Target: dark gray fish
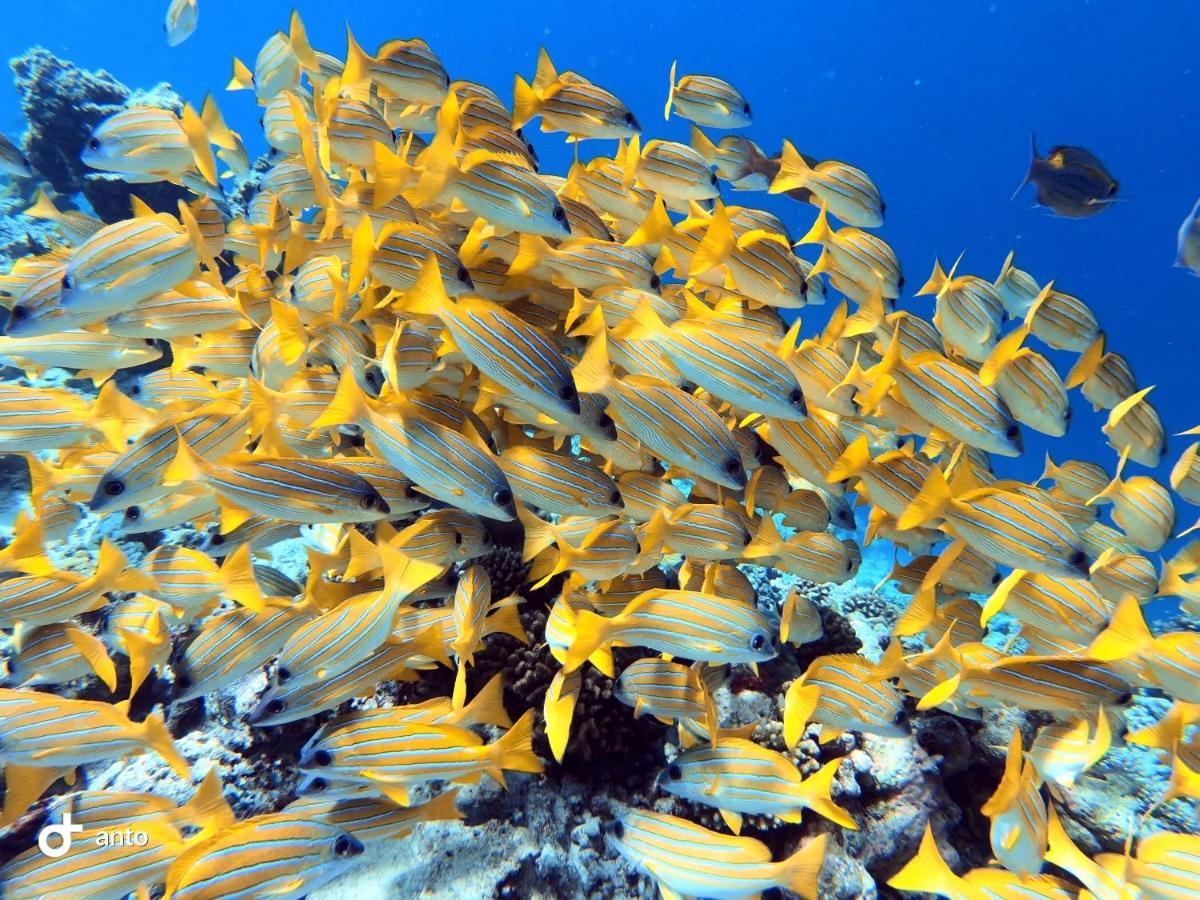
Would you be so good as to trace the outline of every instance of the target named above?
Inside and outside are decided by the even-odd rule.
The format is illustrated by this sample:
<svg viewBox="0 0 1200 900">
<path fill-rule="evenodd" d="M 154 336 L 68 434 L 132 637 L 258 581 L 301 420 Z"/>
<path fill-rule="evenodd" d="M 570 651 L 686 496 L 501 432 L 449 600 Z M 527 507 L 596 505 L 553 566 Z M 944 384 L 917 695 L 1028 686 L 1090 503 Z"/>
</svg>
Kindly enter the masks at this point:
<svg viewBox="0 0 1200 900">
<path fill-rule="evenodd" d="M 1084 218 L 1098 214 L 1115 202 L 1119 185 L 1096 156 L 1084 148 L 1060 145 L 1052 147 L 1045 157 L 1039 156 L 1035 136 L 1031 131 L 1031 160 L 1029 169 L 1013 196 L 1028 184 L 1033 183 L 1037 189 L 1036 201 L 1038 205 L 1049 209 L 1058 215 L 1070 218 Z"/>
</svg>

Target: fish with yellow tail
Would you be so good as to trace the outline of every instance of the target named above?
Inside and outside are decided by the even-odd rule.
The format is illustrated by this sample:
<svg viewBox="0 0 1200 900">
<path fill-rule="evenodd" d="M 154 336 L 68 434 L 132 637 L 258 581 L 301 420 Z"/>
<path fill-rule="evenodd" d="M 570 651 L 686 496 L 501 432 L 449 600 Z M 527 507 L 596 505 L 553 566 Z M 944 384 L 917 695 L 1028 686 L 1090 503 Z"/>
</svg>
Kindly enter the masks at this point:
<svg viewBox="0 0 1200 900">
<path fill-rule="evenodd" d="M 364 660 L 388 641 L 393 629 L 397 611 L 411 593 L 441 573 L 443 567 L 411 558 L 386 545 L 379 546 L 383 566 L 385 583 L 383 592 L 371 592 L 346 599 L 343 603 L 304 623 L 294 631 L 279 653 L 276 680 L 292 689 L 332 678 Z"/>
<path fill-rule="evenodd" d="M 811 194 L 810 204 L 818 206 L 825 205 L 829 214 L 850 226 L 857 228 L 876 228 L 883 224 L 886 207 L 874 182 L 864 171 L 846 163 L 831 159 L 812 166 L 790 141 L 785 139 L 779 161 L 779 171 L 769 185 L 769 193 L 786 193 L 802 190 Z"/>
<path fill-rule="evenodd" d="M 203 841 L 191 844 L 174 862 L 167 873 L 165 897 L 186 900 L 261 896 L 265 893 L 277 897 L 301 897 L 334 879 L 347 870 L 364 849 L 363 843 L 342 828 L 292 813 L 280 812 L 251 817 Z"/>
<path fill-rule="evenodd" d="M 740 833 L 744 814 L 771 815 L 785 822 L 800 822 L 803 809 L 810 809 L 846 828 L 857 830 L 855 820 L 831 799 L 830 790 L 841 760 L 831 760 L 807 778 L 802 778 L 793 763 L 784 755 L 744 739 L 722 736 L 715 745 L 692 748 L 679 756 L 659 774 L 656 784 L 666 792 L 690 801 L 717 808 L 725 822 L 736 835 Z"/>
<path fill-rule="evenodd" d="M 988 900 L 995 897 L 1023 897 L 1038 900 L 1071 900 L 1077 896 L 1076 888 L 1064 880 L 1050 875 L 1023 875 L 992 867 L 975 868 L 960 876 L 953 871 L 939 850 L 931 825 L 927 822 L 917 854 L 895 875 L 886 883 L 897 890 L 931 893 L 954 900 Z"/>
<path fill-rule="evenodd" d="M 519 76 L 515 79 L 512 127 L 519 129 L 535 117 L 541 117 L 541 131 L 546 132 L 566 132 L 568 141 L 605 138 L 623 139 L 637 135 L 641 129 L 636 117 L 615 95 L 573 71 L 559 72 L 543 47 L 539 52 L 535 75 L 531 84 Z"/>
<path fill-rule="evenodd" d="M 1135 597 L 1127 596 L 1117 607 L 1109 626 L 1095 638 L 1087 652 L 1093 659 L 1109 661 L 1128 660 L 1144 664 L 1159 687 L 1177 700 L 1187 703 L 1200 703 L 1200 634 L 1186 631 L 1171 632 L 1155 638 L 1151 633 Z"/>
<path fill-rule="evenodd" d="M 632 810 L 604 827 L 609 843 L 636 868 L 651 875 L 665 897 L 740 898 L 752 896 L 773 888 L 786 889 L 808 900 L 816 900 L 818 880 L 825 855 L 828 835 L 821 835 L 807 843 L 785 860 L 774 862 L 766 845 L 753 838 L 723 835 L 681 818 L 644 810 Z"/>
<path fill-rule="evenodd" d="M 659 589 L 648 591 L 631 602 L 622 613 L 610 619 L 584 609 L 576 613 L 574 637 L 567 651 L 564 668 L 570 673 L 590 658 L 608 677 L 616 677 L 610 650 L 614 642 L 631 646 L 643 646 L 675 656 L 717 664 L 766 662 L 777 654 L 773 627 L 763 614 L 738 602 L 700 592 Z M 594 654 L 607 649 L 598 662 Z"/>
<path fill-rule="evenodd" d="M 853 654 L 830 654 L 814 660 L 802 676 L 792 682 L 785 695 L 784 716 L 784 738 L 789 749 L 794 748 L 803 736 L 805 727 L 810 721 L 822 725 L 821 738 L 824 743 L 846 730 L 863 731 L 888 737 L 900 737 L 909 733 L 909 719 L 901 694 L 889 683 L 876 675 L 867 660 Z"/>
<path fill-rule="evenodd" d="M 750 104 L 736 87 L 717 76 L 692 74 L 676 78 L 677 66 L 676 60 L 670 68 L 670 86 L 663 117 L 668 120 L 673 110 L 681 117 L 704 126 L 716 128 L 741 128 L 751 124 L 752 117 Z"/>
<path fill-rule="evenodd" d="M 940 469 L 934 468 L 920 492 L 897 521 L 901 530 L 939 522 L 946 531 L 964 541 L 973 549 L 994 562 L 1053 576 L 1080 578 L 1088 575 L 1088 559 L 1079 536 L 1053 507 L 1029 495 L 990 487 L 972 489 L 956 496 Z"/>
<path fill-rule="evenodd" d="M 536 774 L 543 771 L 543 764 L 531 747 L 534 711 L 528 710 L 505 734 L 491 744 L 485 744 L 478 735 L 461 727 L 410 722 L 368 721 L 360 724 L 353 720 L 305 747 L 299 762 L 303 771 L 335 781 L 349 781 L 370 786 L 400 805 L 410 806 L 410 791 L 414 786 L 434 780 L 476 784 L 485 773 L 504 786 L 506 770 Z"/>
<path fill-rule="evenodd" d="M 1013 735 L 1008 748 L 1004 773 L 995 791 L 981 808 L 981 812 L 991 819 L 990 840 L 993 853 L 1005 868 L 1017 874 L 1037 874 L 1041 871 L 1046 850 L 1048 826 L 1046 804 L 1040 793 L 1041 779 L 1032 761 L 1024 759 L 1021 733 L 1018 728 Z"/>
</svg>

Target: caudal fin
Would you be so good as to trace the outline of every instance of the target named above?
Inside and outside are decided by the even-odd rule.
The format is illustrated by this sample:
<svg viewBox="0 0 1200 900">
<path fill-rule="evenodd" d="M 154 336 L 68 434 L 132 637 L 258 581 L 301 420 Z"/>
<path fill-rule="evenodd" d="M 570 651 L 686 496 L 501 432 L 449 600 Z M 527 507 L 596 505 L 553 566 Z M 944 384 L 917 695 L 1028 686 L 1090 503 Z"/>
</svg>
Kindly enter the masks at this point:
<svg viewBox="0 0 1200 900">
<path fill-rule="evenodd" d="M 537 774 L 544 771 L 544 766 L 540 758 L 533 752 L 532 741 L 534 718 L 534 710 L 527 710 L 517 722 L 499 739 L 490 746 L 488 771 L 503 787 L 505 783 L 503 771 L 517 771 Z"/>
<path fill-rule="evenodd" d="M 612 620 L 603 617 L 589 610 L 581 609 L 576 612 L 574 637 L 566 652 L 564 670 L 569 674 L 577 669 L 597 652 L 607 640 Z M 613 671 L 605 671 L 606 676 L 613 677 Z"/>
<path fill-rule="evenodd" d="M 191 775 L 188 763 L 175 747 L 173 738 L 168 730 L 162 717 L 157 714 L 150 714 L 143 724 L 146 744 L 163 758 L 177 774 L 186 779 L 190 779 Z"/>
<path fill-rule="evenodd" d="M 843 827 L 854 830 L 858 829 L 857 823 L 847 811 L 836 804 L 831 797 L 832 784 L 840 764 L 840 758 L 827 763 L 801 783 L 798 793 L 803 805 Z"/>
<path fill-rule="evenodd" d="M 780 870 L 779 884 L 802 898 L 816 898 L 818 894 L 818 882 L 825 856 L 828 839 L 828 834 L 821 834 L 779 864 Z"/>
<path fill-rule="evenodd" d="M 940 853 L 933 835 L 931 827 L 927 822 L 918 853 L 900 871 L 887 882 L 889 886 L 900 890 L 933 893 L 946 897 L 954 898 L 971 895 L 964 888 L 964 881 L 952 871 Z"/>
<path fill-rule="evenodd" d="M 1031 130 L 1030 139 L 1031 158 L 1027 172 L 1010 197 L 1010 202 L 1014 199 L 1026 185 L 1030 183 L 1034 172 L 1035 166 L 1039 159 L 1039 154 L 1037 149 L 1035 132 Z"/>
</svg>

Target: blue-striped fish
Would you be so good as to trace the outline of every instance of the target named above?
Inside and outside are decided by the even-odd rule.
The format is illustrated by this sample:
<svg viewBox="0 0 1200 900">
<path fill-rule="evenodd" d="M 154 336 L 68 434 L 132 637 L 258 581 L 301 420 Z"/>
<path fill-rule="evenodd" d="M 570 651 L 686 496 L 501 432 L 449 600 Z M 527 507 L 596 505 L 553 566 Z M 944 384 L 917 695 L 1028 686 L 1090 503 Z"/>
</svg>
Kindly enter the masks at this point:
<svg viewBox="0 0 1200 900">
<path fill-rule="evenodd" d="M 717 128 L 738 128 L 748 126 L 752 120 L 750 104 L 735 87 L 723 79 L 709 75 L 685 75 L 676 79 L 676 62 L 672 62 L 670 73 L 670 88 L 663 117 L 669 120 L 673 108 L 679 116 L 701 125 Z"/>
<path fill-rule="evenodd" d="M 567 652 L 565 668 L 572 671 L 601 650 L 617 642 L 628 645 L 642 646 L 683 658 L 714 663 L 754 663 L 769 660 L 777 654 L 773 627 L 760 611 L 738 602 L 696 591 L 650 590 L 635 599 L 616 617 L 608 619 L 584 609 L 577 612 L 574 638 Z M 610 653 L 598 667 L 612 678 L 615 673 Z"/>
<path fill-rule="evenodd" d="M 386 545 L 380 545 L 385 582 L 384 592 L 373 592 L 354 597 L 315 618 L 303 622 L 289 637 L 278 655 L 277 682 L 293 688 L 332 678 L 366 659 L 389 640 L 398 608 L 412 592 L 439 574 L 443 567 L 408 557 Z"/>
<path fill-rule="evenodd" d="M 501 784 L 505 784 L 504 771 L 540 773 L 544 766 L 532 749 L 533 710 L 528 710 L 505 734 L 491 744 L 486 744 L 475 733 L 460 727 L 408 721 L 368 720 L 361 723 L 354 721 L 328 732 L 317 742 L 308 745 L 301 754 L 300 765 L 303 771 L 331 779 L 368 784 L 402 806 L 410 806 L 410 791 L 413 786 L 433 780 L 476 783 L 482 774 L 488 774 Z"/>
<path fill-rule="evenodd" d="M 540 450 L 529 445 L 515 445 L 500 453 L 499 464 L 517 498 L 536 508 L 561 515 L 602 515 L 620 513 L 623 509 L 621 493 L 613 479 L 594 464 L 573 455 Z"/>
<path fill-rule="evenodd" d="M 317 794 L 300 797 L 285 807 L 284 812 L 322 822 L 345 831 L 368 846 L 374 843 L 401 840 L 410 835 L 416 826 L 422 822 L 459 820 L 464 816 L 456 806 L 457 790 L 450 790 L 419 806 L 405 807 L 369 795 L 327 798 Z"/>
<path fill-rule="evenodd" d="M 1005 771 L 995 791 L 981 808 L 981 812 L 991 819 L 990 840 L 993 853 L 1005 868 L 1014 873 L 1032 875 L 1038 874 L 1044 865 L 1048 836 L 1048 821 L 1046 803 L 1040 794 L 1041 780 L 1032 761 L 1026 760 L 1023 752 L 1021 732 L 1018 728 L 1011 739 L 1006 757 Z"/>
<path fill-rule="evenodd" d="M 450 80 L 441 62 L 425 41 L 419 38 L 389 40 L 381 45 L 374 55 L 366 53 L 348 31 L 346 65 L 341 79 L 347 87 L 353 87 L 359 82 L 368 81 L 377 87 L 381 95 L 413 104 L 435 107 L 441 104 L 450 85 Z"/>
<path fill-rule="evenodd" d="M 352 377 L 344 374 L 334 398 L 326 410 L 313 424 L 314 428 L 354 423 L 362 428 L 374 453 L 411 479 L 421 491 L 463 510 L 503 521 L 512 521 L 516 516 L 513 493 L 492 452 L 477 435 L 468 436 L 433 420 L 407 400 L 399 404 L 387 404 L 368 397 Z"/>
<path fill-rule="evenodd" d="M 941 521 L 943 529 L 966 542 L 975 551 L 997 563 L 1053 576 L 1076 578 L 1087 576 L 1089 562 L 1081 538 L 1052 505 L 1033 495 L 991 487 L 978 488 L 955 496 L 940 469 L 934 468 L 917 496 L 899 519 L 898 528 L 907 529 Z"/>
<path fill-rule="evenodd" d="M 130 566 L 125 556 L 115 544 L 105 538 L 101 544 L 96 565 L 91 575 L 86 577 L 73 572 L 56 570 L 51 566 L 38 567 L 43 574 L 16 575 L 0 582 L 0 627 L 24 629 L 69 621 L 79 615 L 101 608 L 107 603 L 106 592 L 147 590 L 152 592 L 158 588 L 154 580 Z"/>
<path fill-rule="evenodd" d="M 116 689 L 116 675 L 115 668 L 102 641 L 90 633 L 71 623 L 57 623 L 40 627 L 26 634 L 19 635 L 15 655 L 9 660 L 6 683 L 18 687 L 27 687 L 42 684 L 59 684 L 95 673 L 113 693 Z"/>
<path fill-rule="evenodd" d="M 575 369 L 575 378 L 584 390 L 604 393 L 611 400 L 617 421 L 646 446 L 666 461 L 679 466 L 686 472 L 735 490 L 742 488 L 746 482 L 746 471 L 733 436 L 728 427 L 707 404 L 682 390 L 652 379 L 637 376 L 616 379 L 608 363 L 605 337 L 602 333 L 592 340 L 584 357 Z"/>
<path fill-rule="evenodd" d="M 129 308 L 152 296 L 175 287 L 185 281 L 196 268 L 198 256 L 189 236 L 176 219 L 165 213 L 121 221 L 103 227 L 73 251 L 68 261 L 59 299 L 60 307 L 73 316 L 78 316 L 77 325 L 89 324 Z"/>
<path fill-rule="evenodd" d="M 160 756 L 183 778 L 189 775 L 189 766 L 176 747 L 160 715 L 152 714 L 141 722 L 130 721 L 127 712 L 128 702 L 113 704 L 95 701 L 70 699 L 36 691 L 0 689 L 0 758 L 6 766 L 68 767 L 133 755 L 152 750 Z"/>
<path fill-rule="evenodd" d="M 663 891 L 674 897 L 745 898 L 775 888 L 786 889 L 808 900 L 816 900 L 818 879 L 825 855 L 828 835 L 821 835 L 801 847 L 785 860 L 774 863 L 766 845 L 752 838 L 723 835 L 681 818 L 643 810 L 633 810 L 606 826 L 608 840 L 633 866 L 651 875 Z"/>
<path fill-rule="evenodd" d="M 812 165 L 798 152 L 790 141 L 785 140 L 779 160 L 779 168 L 769 187 L 770 193 L 785 193 L 801 189 L 812 196 L 807 202 L 817 206 L 824 204 L 831 215 L 848 225 L 858 228 L 874 228 L 882 225 L 886 206 L 881 199 L 879 190 L 870 177 L 860 169 L 841 161 L 829 160 Z"/>
<path fill-rule="evenodd" d="M 226 686 L 264 665 L 282 649 L 292 634 L 314 614 L 289 602 L 268 601 L 260 612 L 241 606 L 221 613 L 205 621 L 196 635 L 187 646 L 174 666 L 177 700 L 182 702 L 207 695 Z"/>
<path fill-rule="evenodd" d="M 785 740 L 789 748 L 794 748 L 801 738 L 807 723 L 816 722 L 822 726 L 821 739 L 825 742 L 845 730 L 863 731 L 890 737 L 900 737 L 909 733 L 908 718 L 901 695 L 887 682 L 874 673 L 870 664 L 855 654 L 832 654 L 819 657 L 811 663 L 803 675 L 792 683 L 785 696 L 784 723 Z"/>
<path fill-rule="evenodd" d="M 635 117 L 621 101 L 610 92 L 574 72 L 559 73 L 543 47 L 539 52 L 536 74 L 531 84 L 518 75 L 515 82 L 512 127 L 520 128 L 538 115 L 542 118 L 541 130 L 545 132 L 566 132 L 569 141 L 593 138 L 626 138 L 640 133 L 640 126 Z"/>
<path fill-rule="evenodd" d="M 284 521 L 306 523 L 379 521 L 389 514 L 387 503 L 376 488 L 359 475 L 334 463 L 309 459 L 263 456 L 252 453 L 232 453 L 217 463 L 209 463 L 191 447 L 180 433 L 177 454 L 163 475 L 168 483 L 203 483 L 211 487 L 221 498 L 228 513 L 222 520 L 232 528 L 254 513 L 267 514 Z"/>
<path fill-rule="evenodd" d="M 201 900 L 205 898 L 250 898 L 266 894 L 281 898 L 299 898 L 337 877 L 348 869 L 364 849 L 363 843 L 345 830 L 300 814 L 281 812 L 250 817 L 204 841 L 190 845 L 172 864 L 166 877 L 166 896 L 180 900 Z"/>
<path fill-rule="evenodd" d="M 830 790 L 841 760 L 832 760 L 808 778 L 802 778 L 794 763 L 782 754 L 745 739 L 722 736 L 715 745 L 692 748 L 679 756 L 659 774 L 656 784 L 666 792 L 690 801 L 717 808 L 734 834 L 740 834 L 743 813 L 770 815 L 786 822 L 800 822 L 802 810 L 810 809 L 846 828 L 858 829 L 854 819 L 831 800 Z"/>
</svg>

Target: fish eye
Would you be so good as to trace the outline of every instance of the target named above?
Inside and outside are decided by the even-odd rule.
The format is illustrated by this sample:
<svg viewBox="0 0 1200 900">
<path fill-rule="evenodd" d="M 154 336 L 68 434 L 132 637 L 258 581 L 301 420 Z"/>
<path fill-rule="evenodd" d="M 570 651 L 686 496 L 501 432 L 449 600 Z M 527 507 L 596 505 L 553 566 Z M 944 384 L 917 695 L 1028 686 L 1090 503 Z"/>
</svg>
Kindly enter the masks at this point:
<svg viewBox="0 0 1200 900">
<path fill-rule="evenodd" d="M 715 172 L 710 173 L 710 180 L 709 178 L 710 184 L 714 187 L 718 185 L 719 181 L 718 177 Z"/>
<path fill-rule="evenodd" d="M 751 115 L 751 107 L 749 103 L 745 102 L 742 109 L 744 115 L 749 116 Z"/>
<path fill-rule="evenodd" d="M 416 498 L 417 494 L 414 488 L 411 484 L 406 484 L 403 491 L 402 495 L 404 499 L 412 500 Z"/>
<path fill-rule="evenodd" d="M 464 540 L 462 533 L 456 530 L 454 533 L 454 543 L 457 548 L 462 545 Z"/>
<path fill-rule="evenodd" d="M 731 476 L 738 476 L 742 471 L 742 464 L 740 459 L 732 457 L 723 462 L 722 471 Z"/>
<path fill-rule="evenodd" d="M 626 112 L 623 117 L 623 122 L 628 126 L 633 127 L 635 124 L 635 118 L 631 112 Z"/>
<path fill-rule="evenodd" d="M 1074 551 L 1069 558 L 1068 562 L 1071 568 L 1084 573 L 1088 567 L 1088 562 L 1086 554 L 1083 550 L 1079 549 Z"/>
<path fill-rule="evenodd" d="M 327 749 L 320 749 L 315 752 L 312 757 L 312 763 L 321 767 L 326 767 L 332 764 L 332 755 Z"/>
<path fill-rule="evenodd" d="M 61 281 L 61 288 L 65 291 L 69 291 L 73 289 L 74 285 L 74 279 L 69 273 L 64 275 Z"/>
<path fill-rule="evenodd" d="M 181 674 L 176 677 L 176 685 L 181 689 L 186 690 L 192 687 L 193 683 L 192 679 L 188 675 Z"/>
<path fill-rule="evenodd" d="M 494 503 L 498 506 L 503 508 L 511 505 L 513 498 L 512 492 L 505 488 L 501 488 L 494 493 L 492 498 Z"/>
<path fill-rule="evenodd" d="M 999 572 L 995 572 L 991 579 L 991 584 L 994 586 L 998 585 L 1001 581 L 1002 577 Z"/>
<path fill-rule="evenodd" d="M 372 494 L 366 494 L 360 498 L 360 505 L 363 509 L 370 510 L 375 509 L 378 504 L 378 499 L 376 495 Z"/>
<path fill-rule="evenodd" d="M 606 413 L 602 413 L 599 418 L 597 424 L 603 429 L 607 429 L 615 424 L 613 419 Z"/>
<path fill-rule="evenodd" d="M 136 397 L 141 395 L 141 386 L 138 384 L 133 384 L 126 392 L 131 396 Z M 149 339 L 147 343 L 150 343 Z"/>
<path fill-rule="evenodd" d="M 562 206 L 556 206 L 552 214 L 553 217 L 556 221 L 561 222 L 565 221 L 567 217 L 565 211 Z"/>
<path fill-rule="evenodd" d="M 1132 693 L 1127 691 L 1121 694 L 1117 699 L 1117 705 L 1124 706 L 1128 704 L 1132 701 L 1133 697 Z"/>
<path fill-rule="evenodd" d="M 14 321 L 24 321 L 28 316 L 28 311 L 26 307 L 19 305 L 14 305 L 10 311 L 10 318 Z"/>
<path fill-rule="evenodd" d="M 225 536 L 220 534 L 213 534 L 210 540 L 210 546 L 223 546 L 226 542 Z M 136 510 L 136 507 L 132 508 Z"/>
<path fill-rule="evenodd" d="M 607 833 L 619 840 L 624 838 L 625 834 L 625 826 L 620 820 L 609 823 L 606 827 Z"/>
<path fill-rule="evenodd" d="M 762 652 L 767 646 L 767 639 L 764 634 L 758 633 L 753 636 L 750 642 L 750 647 L 753 652 Z"/>
<path fill-rule="evenodd" d="M 623 505 L 623 502 L 621 494 L 619 490 L 614 489 L 610 494 L 608 500 L 610 505 L 616 506 Z"/>
<path fill-rule="evenodd" d="M 661 277 L 656 273 L 650 277 L 649 283 L 651 290 L 658 291 L 661 286 Z"/>
<path fill-rule="evenodd" d="M 104 492 L 107 496 L 116 497 L 124 493 L 125 489 L 125 485 L 123 481 L 118 479 L 114 479 L 107 482 L 104 487 Z"/>
<path fill-rule="evenodd" d="M 281 699 L 272 699 L 266 706 L 267 713 L 271 715 L 277 715 L 281 714 L 286 710 L 287 706 L 286 702 Z M 322 791 L 325 786 L 323 779 L 317 779 L 312 782 L 312 786 Z M 319 788 L 316 786 L 320 784 Z"/>
<path fill-rule="evenodd" d="M 848 573 L 852 571 L 854 566 L 854 560 L 851 558 L 847 558 L 845 570 Z"/>
<path fill-rule="evenodd" d="M 139 507 L 135 506 L 128 507 L 124 513 L 124 517 L 127 521 L 134 522 L 140 521 L 141 516 L 141 512 Z"/>
<path fill-rule="evenodd" d="M 458 281 L 469 286 L 472 282 L 468 271 L 465 266 L 460 266 L 455 274 Z"/>
<path fill-rule="evenodd" d="M 789 395 L 789 404 L 795 407 L 804 407 L 805 403 L 804 394 L 800 388 L 794 388 Z"/>
<path fill-rule="evenodd" d="M 908 720 L 907 712 L 903 709 L 901 709 L 896 712 L 892 718 L 893 725 L 904 725 Z"/>
<path fill-rule="evenodd" d="M 333 848 L 335 856 L 342 857 L 349 855 L 353 848 L 352 839 L 347 835 L 342 834 L 336 839 Z"/>
<path fill-rule="evenodd" d="M 94 151 L 99 151 L 101 144 L 99 139 L 95 137 L 92 137 L 87 144 L 88 149 Z"/>
<path fill-rule="evenodd" d="M 902 274 L 897 281 L 897 289 L 903 289 L 905 283 L 905 279 Z"/>
<path fill-rule="evenodd" d="M 665 774 L 669 780 L 677 780 L 681 779 L 682 775 L 681 767 L 677 764 L 672 764 L 666 769 Z"/>
<path fill-rule="evenodd" d="M 1016 440 L 1019 435 L 1019 427 L 1014 423 L 1007 426 L 1004 433 L 1006 438 L 1009 440 Z"/>
<path fill-rule="evenodd" d="M 289 669 L 285 667 L 279 667 L 276 674 L 277 680 L 281 683 L 288 681 L 292 676 Z"/>
</svg>

